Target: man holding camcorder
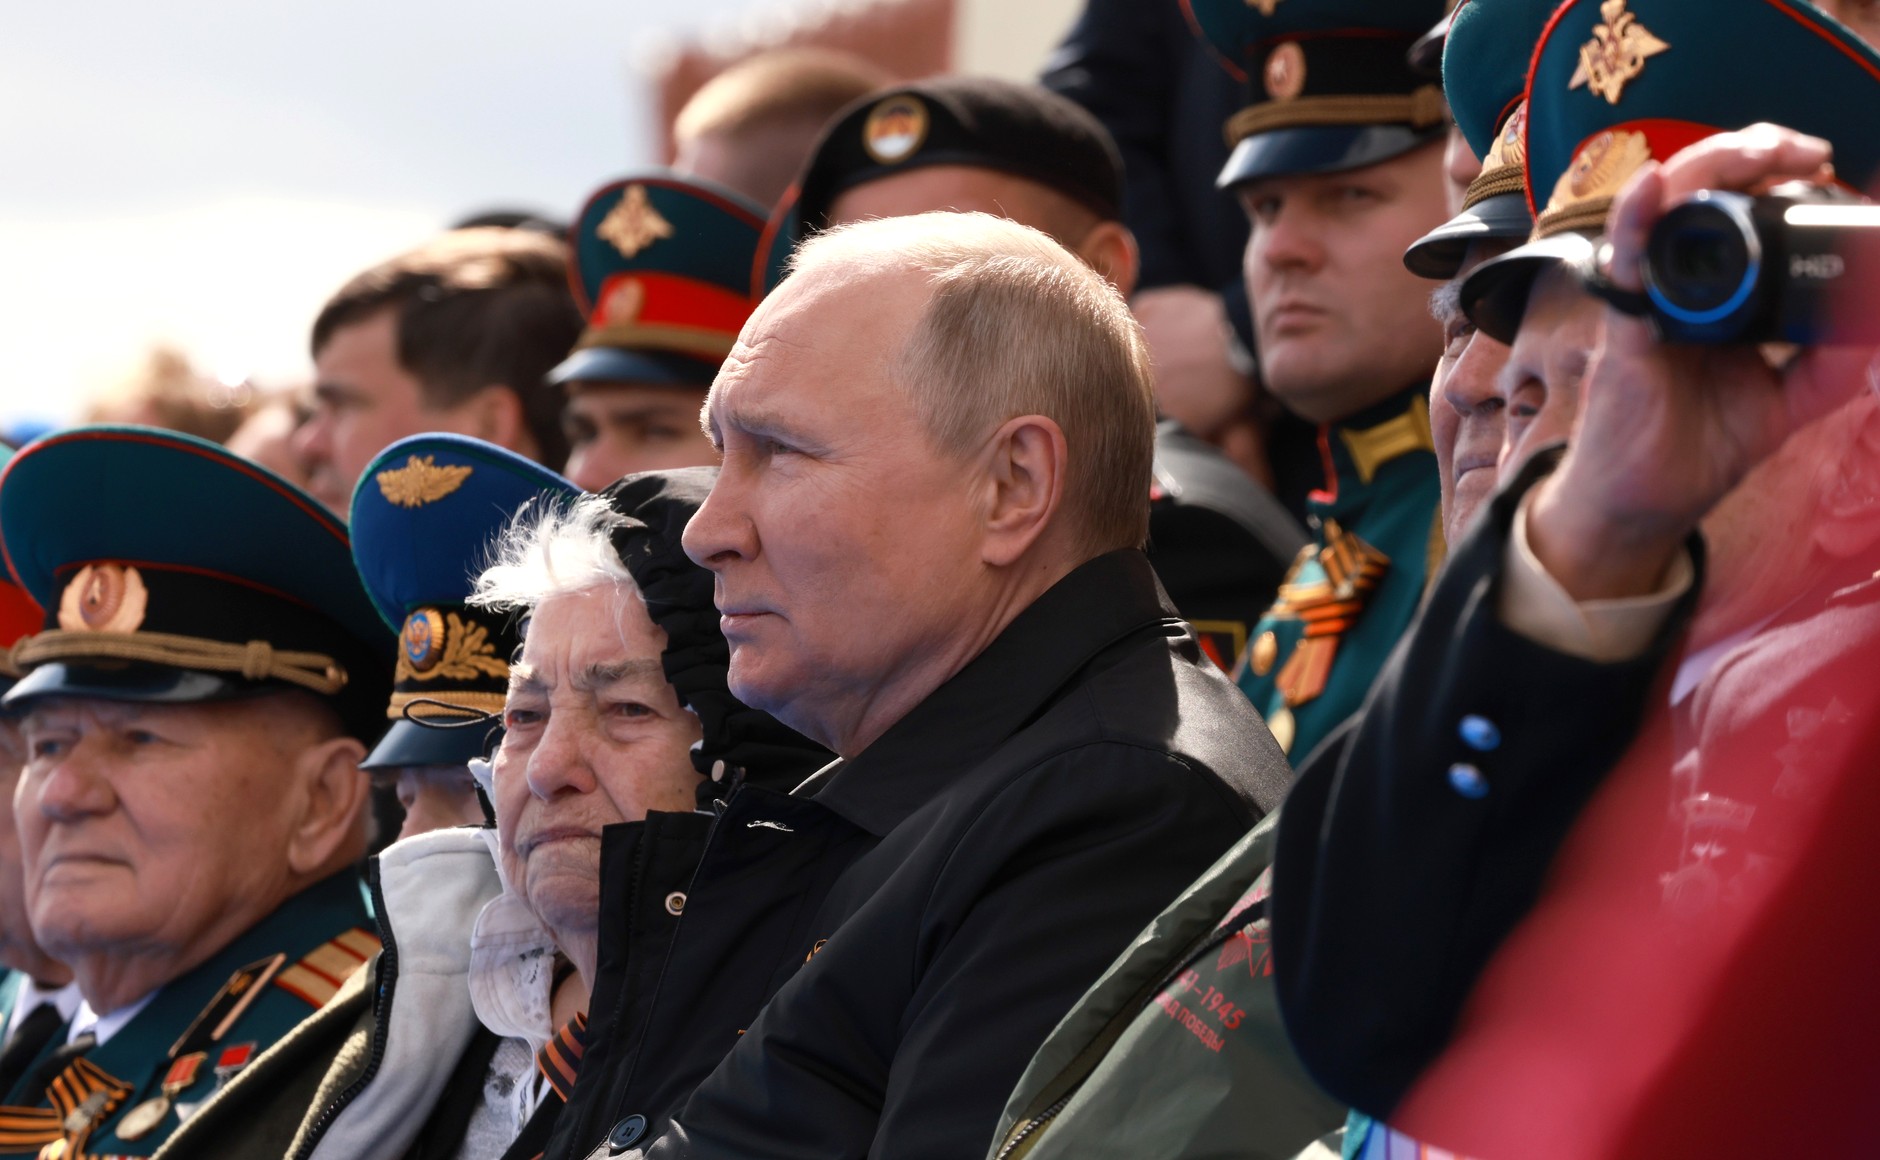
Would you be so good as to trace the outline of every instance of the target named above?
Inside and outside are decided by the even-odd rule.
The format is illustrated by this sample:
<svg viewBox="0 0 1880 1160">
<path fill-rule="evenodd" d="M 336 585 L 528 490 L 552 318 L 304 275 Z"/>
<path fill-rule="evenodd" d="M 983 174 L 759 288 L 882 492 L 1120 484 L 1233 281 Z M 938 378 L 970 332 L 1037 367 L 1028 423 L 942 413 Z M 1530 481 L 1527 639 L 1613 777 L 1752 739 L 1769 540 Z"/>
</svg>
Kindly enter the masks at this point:
<svg viewBox="0 0 1880 1160">
<path fill-rule="evenodd" d="M 1477 271 L 1462 297 L 1485 332 L 1514 341 L 1513 380 L 1575 344 L 1595 347 L 1582 374 L 1561 374 L 1541 410 L 1573 443 L 1550 476 L 1538 465 L 1514 481 L 1504 567 L 1481 594 L 1504 622 L 1563 663 L 1610 664 L 1645 650 L 1690 583 L 1703 585 L 1693 630 L 1645 700 L 1642 732 L 1614 767 L 1586 769 L 1577 784 L 1538 783 L 1510 758 L 1550 694 L 1541 669 L 1507 672 L 1481 694 L 1480 715 L 1427 726 L 1472 751 L 1447 803 L 1437 789 L 1343 779 L 1316 855 L 1321 878 L 1373 862 L 1394 886 L 1342 924 L 1390 947 L 1399 972 L 1442 979 L 1460 1009 L 1404 1012 L 1439 1031 L 1416 1083 L 1358 1104 L 1411 1135 L 1474 1155 L 1854 1154 L 1859 1123 L 1844 1112 L 1880 1080 L 1872 1054 L 1835 1051 L 1880 1029 L 1865 991 L 1880 954 L 1861 884 L 1876 871 L 1859 828 L 1876 807 L 1873 652 L 1880 630 L 1880 414 L 1870 386 L 1876 344 L 1859 320 L 1878 290 L 1858 235 L 1880 212 L 1855 197 L 1880 170 L 1880 57 L 1812 7 L 1775 0 L 1729 0 L 1696 7 L 1673 0 L 1573 0 L 1548 27 L 1531 74 L 1528 177 L 1537 207 L 1537 242 Z M 1348 819 L 1367 804 L 1375 818 L 1363 843 Z M 1810 230 L 1841 231 L 1834 249 L 1809 246 Z M 1276 914 L 1276 948 L 1290 937 Z"/>
</svg>

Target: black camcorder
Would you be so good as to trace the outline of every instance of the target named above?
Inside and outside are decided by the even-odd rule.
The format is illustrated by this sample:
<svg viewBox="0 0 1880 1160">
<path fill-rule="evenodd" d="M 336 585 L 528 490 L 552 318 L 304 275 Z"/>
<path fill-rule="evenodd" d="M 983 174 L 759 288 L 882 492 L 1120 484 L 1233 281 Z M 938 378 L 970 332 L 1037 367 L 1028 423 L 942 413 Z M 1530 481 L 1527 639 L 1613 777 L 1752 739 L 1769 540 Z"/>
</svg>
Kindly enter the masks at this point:
<svg viewBox="0 0 1880 1160">
<path fill-rule="evenodd" d="M 1688 343 L 1880 344 L 1880 300 L 1871 305 L 1849 302 L 1846 295 L 1859 292 L 1852 271 L 1866 271 L 1870 294 L 1880 292 L 1880 208 L 1839 190 L 1794 183 L 1760 196 L 1703 190 L 1673 208 L 1653 227 L 1644 261 L 1645 309 L 1667 342 Z"/>
</svg>

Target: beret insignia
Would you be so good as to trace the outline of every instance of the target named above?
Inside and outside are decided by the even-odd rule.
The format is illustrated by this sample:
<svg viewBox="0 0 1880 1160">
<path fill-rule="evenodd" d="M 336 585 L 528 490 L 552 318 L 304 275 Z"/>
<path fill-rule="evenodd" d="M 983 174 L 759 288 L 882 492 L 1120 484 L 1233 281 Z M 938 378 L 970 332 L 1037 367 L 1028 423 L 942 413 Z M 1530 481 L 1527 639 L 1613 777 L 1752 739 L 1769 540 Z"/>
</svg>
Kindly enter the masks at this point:
<svg viewBox="0 0 1880 1160">
<path fill-rule="evenodd" d="M 929 127 L 929 116 L 925 105 L 912 95 L 898 95 L 883 100 L 870 112 L 862 128 L 863 146 L 870 157 L 883 166 L 898 164 L 914 155 L 925 141 Z"/>
<path fill-rule="evenodd" d="M 1271 17 L 1277 9 L 1282 0 L 1246 0 L 1248 6 L 1260 12 L 1262 16 Z"/>
<path fill-rule="evenodd" d="M 1569 81 L 1569 90 L 1585 86 L 1614 106 L 1620 102 L 1626 85 L 1642 73 L 1647 59 L 1668 50 L 1670 46 L 1639 23 L 1635 15 L 1626 10 L 1626 0 L 1603 0 L 1600 10 L 1605 22 L 1594 26 L 1592 39 L 1581 48 L 1579 66 Z"/>
<path fill-rule="evenodd" d="M 82 568 L 67 585 L 62 596 L 59 617 L 60 628 L 68 631 L 91 632 L 135 632 L 144 621 L 149 594 L 137 568 L 114 564 L 93 564 Z"/>
<path fill-rule="evenodd" d="M 644 184 L 635 183 L 629 186 L 621 199 L 596 228 L 597 235 L 610 243 L 625 257 L 631 259 L 659 241 L 674 236 L 675 228 L 653 207 Z"/>
<path fill-rule="evenodd" d="M 443 498 L 458 490 L 474 470 L 469 466 L 436 466 L 433 456 L 420 457 L 413 454 L 404 467 L 379 472 L 375 478 L 385 498 L 392 503 L 401 507 L 416 508 Z"/>
</svg>

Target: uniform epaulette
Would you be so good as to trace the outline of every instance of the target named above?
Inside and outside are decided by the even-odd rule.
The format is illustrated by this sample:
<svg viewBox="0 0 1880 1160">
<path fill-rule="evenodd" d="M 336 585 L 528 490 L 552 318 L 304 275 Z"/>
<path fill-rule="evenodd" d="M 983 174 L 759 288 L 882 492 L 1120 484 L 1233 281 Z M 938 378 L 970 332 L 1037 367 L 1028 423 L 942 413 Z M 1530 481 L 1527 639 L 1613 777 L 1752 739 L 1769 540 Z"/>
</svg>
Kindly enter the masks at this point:
<svg viewBox="0 0 1880 1160">
<path fill-rule="evenodd" d="M 383 945 L 377 935 L 363 928 L 353 928 L 326 942 L 277 975 L 273 983 L 316 1008 L 324 1007 L 341 987 Z"/>
</svg>

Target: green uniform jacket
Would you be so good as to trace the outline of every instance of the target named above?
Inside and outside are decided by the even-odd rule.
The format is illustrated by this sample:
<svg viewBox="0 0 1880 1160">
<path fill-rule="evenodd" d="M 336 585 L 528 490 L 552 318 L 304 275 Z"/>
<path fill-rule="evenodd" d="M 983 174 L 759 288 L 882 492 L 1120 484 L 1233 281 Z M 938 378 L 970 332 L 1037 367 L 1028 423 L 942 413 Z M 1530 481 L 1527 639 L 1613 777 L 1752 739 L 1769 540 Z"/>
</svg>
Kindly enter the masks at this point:
<svg viewBox="0 0 1880 1160">
<path fill-rule="evenodd" d="M 1028 1066 L 1006 1107 L 989 1156 L 995 1160 L 1180 1160 L 1289 1158 L 1344 1121 L 1344 1109 L 1317 1090 L 1293 1056 L 1279 1019 L 1268 950 L 1265 904 L 1272 840 L 1279 814 L 1272 814 L 1226 854 L 1145 929 L 1052 1032 Z"/>
<path fill-rule="evenodd" d="M 328 1002 L 378 945 L 356 874 L 346 870 L 296 895 L 202 964 L 170 982 L 116 1034 L 63 1069 L 36 1107 L 0 1106 L 0 1155 L 38 1156 L 44 1145 L 62 1140 L 65 1157 L 151 1156 L 161 1151 L 167 1157 L 280 1157 L 293 1136 L 331 1057 L 308 1059 L 292 1052 L 269 1052 Z M 207 1012 L 194 1046 L 203 1054 L 191 1074 L 186 1059 L 182 1071 L 191 1081 L 172 1092 L 160 1117 L 140 1112 L 148 1127 L 129 1140 L 118 1134 L 129 1113 L 160 1097 L 173 1066 L 171 1051 Z M 258 992 L 237 1012 L 234 1006 L 252 987 L 230 985 L 239 976 L 261 983 Z M 183 1137 L 205 1139 L 220 1134 L 221 1145 L 185 1146 Z M 231 1149 L 229 1141 L 249 1138 L 254 1147 Z M 34 1067 L 65 1042 L 60 1034 Z M 264 974 L 253 971 L 261 963 L 274 966 Z M 179 1148 L 165 1147 L 175 1134 Z"/>
<path fill-rule="evenodd" d="M 1315 538 L 1297 557 L 1273 606 L 1253 630 L 1235 673 L 1238 683 L 1263 716 L 1297 768 L 1343 720 L 1357 711 L 1385 660 L 1416 614 L 1428 579 L 1442 556 L 1439 485 L 1424 389 L 1417 386 L 1320 431 L 1320 448 L 1327 472 L 1326 489 L 1312 493 L 1307 507 Z"/>
</svg>

